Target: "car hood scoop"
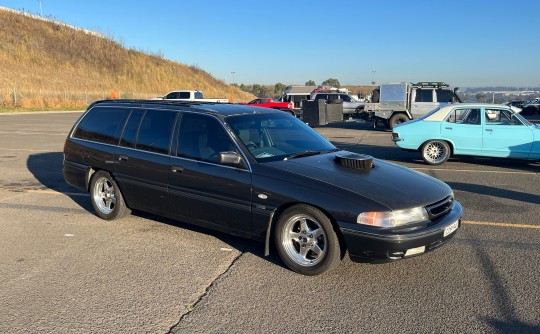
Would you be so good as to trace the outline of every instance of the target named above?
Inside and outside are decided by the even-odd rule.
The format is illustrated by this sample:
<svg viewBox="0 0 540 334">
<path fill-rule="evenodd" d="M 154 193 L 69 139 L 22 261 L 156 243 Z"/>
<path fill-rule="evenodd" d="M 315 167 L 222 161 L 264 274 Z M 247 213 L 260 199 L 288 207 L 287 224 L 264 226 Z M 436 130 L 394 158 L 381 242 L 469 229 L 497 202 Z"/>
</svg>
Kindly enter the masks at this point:
<svg viewBox="0 0 540 334">
<path fill-rule="evenodd" d="M 353 153 L 347 152 L 349 153 L 340 153 L 335 155 L 334 161 L 338 164 L 345 167 L 356 169 L 365 170 L 369 170 L 374 167 L 373 164 L 373 157 L 368 155 L 362 154 Z"/>
</svg>

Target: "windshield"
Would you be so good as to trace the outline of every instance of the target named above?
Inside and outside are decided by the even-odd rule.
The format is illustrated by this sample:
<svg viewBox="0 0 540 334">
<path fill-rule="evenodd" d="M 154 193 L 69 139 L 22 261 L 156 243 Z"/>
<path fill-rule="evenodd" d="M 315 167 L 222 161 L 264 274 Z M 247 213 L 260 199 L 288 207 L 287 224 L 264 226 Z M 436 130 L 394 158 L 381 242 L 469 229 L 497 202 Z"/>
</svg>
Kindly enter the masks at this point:
<svg viewBox="0 0 540 334">
<path fill-rule="evenodd" d="M 316 154 L 337 150 L 331 143 L 304 123 L 296 118 L 285 113 L 273 113 L 271 114 L 251 114 L 247 115 L 231 116 L 226 119 L 226 122 L 255 159 L 259 162 L 275 161 Z"/>
<path fill-rule="evenodd" d="M 531 126 L 534 125 L 526 119 L 521 115 L 520 114 L 515 112 L 513 108 L 511 109 L 514 116 L 520 120 L 522 120 L 520 121 L 526 125 Z"/>
</svg>

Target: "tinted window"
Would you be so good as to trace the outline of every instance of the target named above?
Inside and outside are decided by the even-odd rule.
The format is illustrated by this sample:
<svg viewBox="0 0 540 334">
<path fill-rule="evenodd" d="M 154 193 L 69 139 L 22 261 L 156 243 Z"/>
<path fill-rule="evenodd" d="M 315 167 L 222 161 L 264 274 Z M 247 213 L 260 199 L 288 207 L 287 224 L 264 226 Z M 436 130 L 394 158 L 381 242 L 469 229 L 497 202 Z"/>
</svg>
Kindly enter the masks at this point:
<svg viewBox="0 0 540 334">
<path fill-rule="evenodd" d="M 452 100 L 454 96 L 453 92 L 449 90 L 436 90 L 437 100 L 439 102 L 452 102 Z"/>
<path fill-rule="evenodd" d="M 135 147 L 135 141 L 139 127 L 144 111 L 142 110 L 134 110 L 129 117 L 122 136 L 120 143 L 121 146 L 131 147 Z"/>
<path fill-rule="evenodd" d="M 415 102 L 433 102 L 433 90 L 429 89 L 417 89 L 416 91 L 416 95 Z"/>
<path fill-rule="evenodd" d="M 168 154 L 169 152 L 170 140 L 177 113 L 172 111 L 148 110 L 145 114 L 142 121 L 137 135 L 136 148 L 153 152 Z"/>
<path fill-rule="evenodd" d="M 203 99 L 204 97 L 202 93 L 200 92 L 196 92 L 194 93 L 195 99 Z"/>
<path fill-rule="evenodd" d="M 165 98 L 168 99 L 176 99 L 178 98 L 178 94 L 177 92 L 174 92 L 167 94 Z"/>
<path fill-rule="evenodd" d="M 341 94 L 339 95 L 342 100 L 348 102 L 352 102 L 351 99 L 352 98 L 348 95 L 344 94 Z"/>
<path fill-rule="evenodd" d="M 128 114 L 129 110 L 125 109 L 95 108 L 89 112 L 81 122 L 79 126 L 74 133 L 74 137 L 109 144 L 117 144 L 121 129 Z"/>
<path fill-rule="evenodd" d="M 189 99 L 190 97 L 190 92 L 180 92 L 178 93 L 179 97 L 177 98 L 182 99 Z"/>
<path fill-rule="evenodd" d="M 218 120 L 208 116 L 187 113 L 182 116 L 180 123 L 178 141 L 179 139 L 177 156 L 196 160 L 207 161 L 217 163 L 220 152 L 233 151 L 237 151 L 235 146 Z"/>
</svg>

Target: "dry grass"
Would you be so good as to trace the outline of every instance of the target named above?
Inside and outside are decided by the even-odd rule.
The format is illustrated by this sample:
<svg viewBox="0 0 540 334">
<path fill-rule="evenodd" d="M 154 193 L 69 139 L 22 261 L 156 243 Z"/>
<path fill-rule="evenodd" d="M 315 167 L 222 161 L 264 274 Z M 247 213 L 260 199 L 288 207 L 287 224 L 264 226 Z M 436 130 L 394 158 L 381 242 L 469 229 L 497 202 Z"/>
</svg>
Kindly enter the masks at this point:
<svg viewBox="0 0 540 334">
<path fill-rule="evenodd" d="M 0 11 L 0 107 L 13 103 L 13 87 L 17 92 L 17 104 L 26 107 L 84 107 L 93 100 L 111 97 L 112 92 L 116 92 L 119 97 L 134 98 L 148 98 L 163 95 L 170 90 L 181 89 L 198 89 L 203 91 L 207 97 L 216 97 L 231 98 L 236 102 L 252 99 L 252 95 L 213 77 L 202 69 L 166 60 L 156 55 L 151 55 L 125 48 L 114 40 L 91 35 L 57 24 L 38 20 L 15 13 Z"/>
</svg>

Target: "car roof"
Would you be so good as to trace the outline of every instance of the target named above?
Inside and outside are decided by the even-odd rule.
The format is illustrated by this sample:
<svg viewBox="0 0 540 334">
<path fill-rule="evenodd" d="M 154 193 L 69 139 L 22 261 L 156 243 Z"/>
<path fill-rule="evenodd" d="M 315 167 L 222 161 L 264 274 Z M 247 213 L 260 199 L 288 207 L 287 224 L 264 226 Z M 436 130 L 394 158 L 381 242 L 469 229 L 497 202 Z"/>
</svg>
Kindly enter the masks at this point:
<svg viewBox="0 0 540 334">
<path fill-rule="evenodd" d="M 514 110 L 505 105 L 500 104 L 478 103 L 458 103 L 454 104 L 450 104 L 442 107 L 428 116 L 423 119 L 426 121 L 442 121 L 448 114 L 452 109 L 459 108 L 498 108 L 509 109 Z"/>
<path fill-rule="evenodd" d="M 91 104 L 88 109 L 98 106 L 119 107 L 141 108 L 145 108 L 169 110 L 197 111 L 198 112 L 224 117 L 235 115 L 250 114 L 263 114 L 282 113 L 282 111 L 266 108 L 245 105 L 226 103 L 203 102 L 187 101 L 155 100 L 103 100 L 101 101 L 97 101 Z"/>
</svg>

